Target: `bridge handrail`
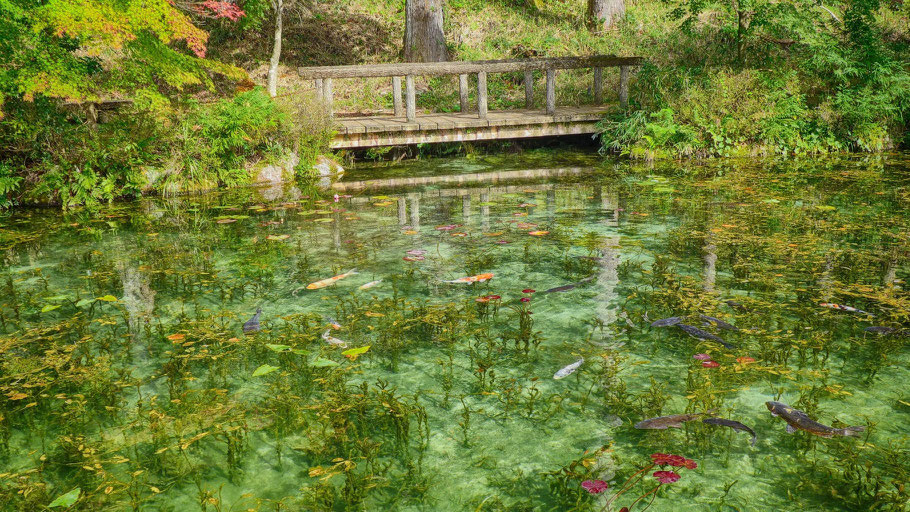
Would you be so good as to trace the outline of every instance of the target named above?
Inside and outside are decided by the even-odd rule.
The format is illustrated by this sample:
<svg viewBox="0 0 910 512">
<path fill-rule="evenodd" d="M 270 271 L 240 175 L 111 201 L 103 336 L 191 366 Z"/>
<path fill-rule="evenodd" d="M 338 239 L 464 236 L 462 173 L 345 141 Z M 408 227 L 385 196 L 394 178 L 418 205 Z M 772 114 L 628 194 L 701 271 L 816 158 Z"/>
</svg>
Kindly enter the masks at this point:
<svg viewBox="0 0 910 512">
<path fill-rule="evenodd" d="M 639 57 L 619 57 L 612 55 L 594 55 L 522 59 L 420 63 L 394 63 L 336 66 L 300 67 L 297 72 L 302 79 L 314 79 L 318 96 L 323 100 L 331 116 L 333 102 L 332 79 L 355 78 L 392 77 L 394 112 L 395 117 L 406 116 L 407 122 L 416 122 L 415 76 L 442 75 L 459 75 L 459 96 L 461 113 L 469 111 L 469 74 L 477 74 L 477 114 L 480 119 L 486 119 L 488 110 L 487 91 L 487 73 L 524 72 L 526 108 L 531 109 L 534 103 L 533 98 L 534 71 L 546 71 L 546 112 L 555 115 L 556 105 L 555 83 L 557 69 L 593 68 L 594 82 L 593 90 L 595 103 L 602 103 L 603 67 L 620 67 L 619 96 L 620 104 L 625 107 L 628 100 L 629 67 L 642 65 L 643 59 Z M 406 77 L 405 101 L 402 105 L 402 77 Z"/>
<path fill-rule="evenodd" d="M 520 59 L 434 62 L 430 63 L 394 63 L 332 66 L 298 67 L 298 75 L 304 79 L 389 77 L 413 75 L 429 76 L 467 74 L 482 72 L 493 73 L 528 71 L 539 71 L 555 69 L 601 68 L 605 67 L 638 66 L 644 61 L 641 57 L 619 57 L 611 55 L 595 55 L 591 56 L 578 56 Z"/>
</svg>

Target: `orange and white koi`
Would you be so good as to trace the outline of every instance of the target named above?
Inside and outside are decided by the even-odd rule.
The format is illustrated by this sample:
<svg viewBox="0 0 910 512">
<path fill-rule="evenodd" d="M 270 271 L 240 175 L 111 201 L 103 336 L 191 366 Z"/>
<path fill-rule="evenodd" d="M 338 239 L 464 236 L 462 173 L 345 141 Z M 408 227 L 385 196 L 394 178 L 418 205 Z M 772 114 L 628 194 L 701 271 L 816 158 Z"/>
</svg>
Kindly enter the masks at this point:
<svg viewBox="0 0 910 512">
<path fill-rule="evenodd" d="M 325 279 L 311 283 L 305 287 L 309 290 L 314 290 L 323 288 L 333 284 L 340 280 L 348 277 L 352 275 L 358 274 L 354 268 L 348 272 Z"/>
<path fill-rule="evenodd" d="M 833 303 L 820 303 L 819 306 L 837 310 L 855 313 L 865 314 L 871 316 L 875 316 L 868 312 L 849 306 Z"/>
<path fill-rule="evenodd" d="M 322 337 L 325 341 L 331 345 L 338 347 L 345 348 L 347 347 L 347 343 L 341 340 L 330 335 L 331 330 L 328 330 L 323 333 Z"/>
<path fill-rule="evenodd" d="M 485 273 L 477 275 L 474 276 L 464 277 L 454 280 L 446 281 L 442 281 L 445 283 L 467 283 L 484 282 L 489 280 L 494 277 L 494 273 Z"/>
</svg>

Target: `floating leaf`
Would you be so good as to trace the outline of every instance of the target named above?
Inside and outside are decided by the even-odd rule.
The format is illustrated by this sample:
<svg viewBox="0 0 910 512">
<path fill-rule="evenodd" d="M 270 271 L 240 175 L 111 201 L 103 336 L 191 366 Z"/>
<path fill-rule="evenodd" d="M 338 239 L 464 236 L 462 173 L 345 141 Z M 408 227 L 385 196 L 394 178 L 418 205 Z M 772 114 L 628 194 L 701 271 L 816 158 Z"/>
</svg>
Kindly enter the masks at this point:
<svg viewBox="0 0 910 512">
<path fill-rule="evenodd" d="M 9 399 L 13 401 L 20 400 L 21 400 L 28 397 L 28 395 L 24 393 L 20 392 L 16 392 L 12 391 L 7 395 Z"/>
<path fill-rule="evenodd" d="M 268 240 L 276 241 L 280 241 L 288 239 L 291 235 L 283 234 L 281 235 L 269 235 L 265 238 Z"/>
<path fill-rule="evenodd" d="M 82 299 L 78 301 L 75 305 L 77 307 L 83 307 L 94 302 L 95 302 L 96 299 L 90 299 L 86 298 L 88 299 Z"/>
<path fill-rule="evenodd" d="M 180 333 L 177 333 L 169 335 L 166 338 L 171 341 L 176 343 L 185 339 L 185 335 Z"/>
<path fill-rule="evenodd" d="M 370 349 L 370 345 L 349 349 L 342 352 L 342 355 L 353 361 L 357 359 L 357 357 L 365 353 Z"/>
<path fill-rule="evenodd" d="M 223 218 L 225 219 L 220 219 L 216 220 L 217 225 L 218 224 L 227 224 L 236 222 L 236 219 L 230 218 Z"/>
<path fill-rule="evenodd" d="M 373 206 L 379 207 L 383 207 L 392 205 L 394 203 L 391 201 L 383 201 L 381 202 L 373 203 Z"/>
<path fill-rule="evenodd" d="M 836 207 L 828 205 L 816 205 L 815 208 L 821 211 L 832 211 L 836 210 Z"/>
<path fill-rule="evenodd" d="M 532 231 L 528 233 L 529 235 L 534 236 L 543 236 L 548 234 L 550 232 L 548 231 L 542 230 L 540 231 Z"/>
<path fill-rule="evenodd" d="M 288 351 L 292 348 L 291 347 L 287 345 L 277 344 L 266 344 L 266 347 L 271 350 L 275 352 L 284 352 Z"/>
<path fill-rule="evenodd" d="M 322 358 L 316 358 L 311 364 L 312 366 L 317 368 L 339 366 L 339 363 L 328 359 Z"/>
<path fill-rule="evenodd" d="M 53 305 L 49 304 L 44 306 L 41 310 L 42 313 L 52 311 L 61 307 L 60 305 Z"/>
<path fill-rule="evenodd" d="M 118 299 L 115 296 L 111 295 L 104 295 L 106 296 L 98 297 L 96 300 L 107 302 L 117 302 Z"/>
<path fill-rule="evenodd" d="M 313 222 L 324 223 L 328 223 L 333 222 L 333 219 L 331 218 L 318 218 L 313 220 L 315 221 Z"/>
<path fill-rule="evenodd" d="M 365 314 L 365 316 L 370 317 L 383 317 L 386 315 L 384 314 L 370 311 L 366 311 Z"/>
<path fill-rule="evenodd" d="M 64 507 L 69 507 L 77 502 L 81 494 L 81 488 L 77 487 L 68 492 L 64 494 L 59 496 L 51 502 L 48 506 L 49 508 Z"/>
<path fill-rule="evenodd" d="M 254 377 L 262 376 L 273 372 L 279 369 L 279 367 L 274 366 L 267 364 L 263 364 L 254 371 L 252 375 Z"/>
<path fill-rule="evenodd" d="M 298 355 L 308 355 L 309 353 L 309 351 L 302 349 L 292 349 L 291 352 Z"/>
</svg>

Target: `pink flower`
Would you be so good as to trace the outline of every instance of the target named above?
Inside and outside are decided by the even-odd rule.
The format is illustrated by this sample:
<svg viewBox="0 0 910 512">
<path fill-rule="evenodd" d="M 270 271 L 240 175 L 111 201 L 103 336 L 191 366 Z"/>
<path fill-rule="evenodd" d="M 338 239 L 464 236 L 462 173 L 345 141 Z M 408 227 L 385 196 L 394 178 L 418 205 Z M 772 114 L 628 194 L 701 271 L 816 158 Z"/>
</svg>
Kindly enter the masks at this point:
<svg viewBox="0 0 910 512">
<path fill-rule="evenodd" d="M 491 300 L 500 300 L 501 298 L 501 296 L 497 295 L 489 295 L 485 297 Z"/>
<path fill-rule="evenodd" d="M 680 479 L 680 475 L 672 471 L 658 471 L 652 474 L 661 484 L 672 483 L 677 481 Z"/>
<path fill-rule="evenodd" d="M 688 469 L 696 469 L 698 466 L 696 462 L 694 460 L 690 459 L 685 459 L 683 466 L 684 467 Z"/>
<path fill-rule="evenodd" d="M 693 355 L 693 358 L 697 360 L 705 361 L 709 361 L 711 360 L 711 356 L 707 354 L 703 353 L 700 353 Z"/>
<path fill-rule="evenodd" d="M 519 300 L 522 302 L 526 303 L 531 301 L 531 299 L 527 297 L 523 297 Z"/>
<path fill-rule="evenodd" d="M 704 361 L 702 364 L 703 367 L 708 368 L 713 368 L 718 367 L 721 365 L 715 361 Z"/>
<path fill-rule="evenodd" d="M 591 494 L 598 494 L 602 493 L 608 489 L 609 485 L 605 481 L 599 480 L 586 480 L 581 483 L 582 487 Z"/>
<path fill-rule="evenodd" d="M 338 202 L 340 198 L 338 194 L 334 194 L 333 198 L 334 202 Z"/>
<path fill-rule="evenodd" d="M 651 455 L 653 463 L 657 465 L 664 466 L 670 465 L 676 467 L 685 466 L 685 461 L 689 460 L 684 457 L 677 455 L 666 454 L 660 453 L 655 453 Z"/>
</svg>

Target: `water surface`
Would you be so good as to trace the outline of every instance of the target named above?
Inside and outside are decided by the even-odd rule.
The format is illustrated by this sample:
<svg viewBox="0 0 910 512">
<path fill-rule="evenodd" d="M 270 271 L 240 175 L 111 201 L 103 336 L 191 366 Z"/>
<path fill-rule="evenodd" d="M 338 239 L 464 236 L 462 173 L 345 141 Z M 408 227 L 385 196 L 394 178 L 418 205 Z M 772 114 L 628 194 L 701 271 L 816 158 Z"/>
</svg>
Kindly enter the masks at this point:
<svg viewBox="0 0 910 512">
<path fill-rule="evenodd" d="M 4 258 L 0 310 L 0 510 L 39 510 L 73 489 L 79 497 L 71 510 L 599 510 L 638 471 L 644 476 L 608 506 L 654 510 L 907 510 L 908 493 L 908 335 L 867 333 L 869 325 L 910 330 L 910 231 L 910 158 L 906 154 L 813 161 L 767 160 L 636 166 L 603 162 L 596 155 L 550 151 L 491 157 L 443 159 L 355 168 L 335 191 L 291 188 L 231 191 L 207 196 L 154 199 L 90 210 L 22 209 L 0 217 L 0 243 Z M 828 426 L 866 425 L 861 436 L 825 439 L 802 432 L 791 434 L 764 406 L 769 399 L 786 402 Z M 746 434 L 692 420 L 681 429 L 637 430 L 632 426 L 647 417 L 707 411 L 748 425 L 758 433 L 754 448 Z M 737 348 L 689 336 L 677 327 L 651 328 L 650 322 L 674 315 Z M 648 467 L 653 453 L 678 454 L 696 461 L 697 469 Z M 244 335 L 241 326 L 261 307 L 261 331 Z M 608 482 L 611 489 L 593 496 L 580 485 L 589 479 Z M 352 270 L 359 272 L 319 290 L 306 285 Z M 653 471 L 676 470 L 680 480 L 659 487 Z M 737 325 L 738 332 L 705 325 L 700 313 Z M 567 378 L 554 380 L 554 372 L 584 357 L 584 363 Z M 473 284 L 444 282 L 489 273 L 493 279 Z M 870 314 L 821 307 L 821 303 L 846 304 Z M 718 365 L 706 367 L 693 355 L 705 354 Z M 344 341 L 346 349 L 325 342 L 326 336 Z M 426 178 L 416 187 L 401 179 Z M 544 293 L 576 282 L 573 289 Z"/>
</svg>

